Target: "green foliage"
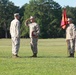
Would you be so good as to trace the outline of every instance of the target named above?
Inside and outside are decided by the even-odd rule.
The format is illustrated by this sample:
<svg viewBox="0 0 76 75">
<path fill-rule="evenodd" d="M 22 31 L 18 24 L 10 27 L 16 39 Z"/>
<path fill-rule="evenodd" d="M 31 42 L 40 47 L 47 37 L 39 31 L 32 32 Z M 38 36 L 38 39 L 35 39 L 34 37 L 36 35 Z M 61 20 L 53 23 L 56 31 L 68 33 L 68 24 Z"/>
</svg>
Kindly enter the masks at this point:
<svg viewBox="0 0 76 75">
<path fill-rule="evenodd" d="M 59 35 L 58 34 L 60 33 L 57 33 L 57 30 L 60 26 L 60 21 L 57 21 L 61 19 L 61 15 L 60 17 L 61 13 L 61 9 L 60 5 L 52 0 L 30 0 L 30 3 L 26 6 L 25 7 L 24 16 L 24 20 L 25 20 L 31 16 L 31 15 L 36 17 L 36 20 L 39 25 L 40 25 L 40 29 L 41 31 L 40 36 L 41 38 L 45 38 L 58 37 Z M 53 35 L 56 34 L 58 35 Z M 53 31 L 54 29 L 54 33 Z"/>
<path fill-rule="evenodd" d="M 2 27 L 4 29 L 5 33 L 5 37 L 8 37 L 7 34 L 8 36 L 7 32 L 9 31 L 10 23 L 13 18 L 13 14 L 16 12 L 18 12 L 19 8 L 20 7 L 15 6 L 13 3 L 8 0 L 0 0 L 0 27 Z M 1 31 L 1 33 L 2 33 L 2 32 Z M 3 33 L 3 35 L 4 35 L 4 34 Z"/>
<path fill-rule="evenodd" d="M 67 12 L 67 16 L 72 18 L 74 23 L 75 23 L 76 26 L 76 20 L 75 22 L 76 18 L 76 6 L 75 8 L 73 7 L 66 6 Z"/>
<path fill-rule="evenodd" d="M 29 18 L 31 15 L 34 16 L 35 16 L 37 22 L 40 26 L 40 38 L 58 38 L 65 37 L 65 30 L 61 29 L 60 25 L 61 21 L 62 13 L 63 8 L 56 2 L 52 0 L 30 0 L 28 4 L 27 3 L 20 8 L 14 5 L 14 3 L 13 3 L 8 0 L 0 0 L 0 37 L 10 37 L 9 35 L 9 31 L 10 23 L 13 18 L 13 14 L 16 12 L 19 12 L 20 14 L 21 30 L 21 37 L 25 37 L 28 38 L 29 36 L 29 31 L 28 27 L 25 26 L 25 20 Z M 73 21 L 76 26 L 76 20 L 75 22 L 76 18 L 76 7 L 72 7 L 66 6 L 67 16 L 73 18 Z M 5 34 L 2 34 L 3 33 Z"/>
</svg>

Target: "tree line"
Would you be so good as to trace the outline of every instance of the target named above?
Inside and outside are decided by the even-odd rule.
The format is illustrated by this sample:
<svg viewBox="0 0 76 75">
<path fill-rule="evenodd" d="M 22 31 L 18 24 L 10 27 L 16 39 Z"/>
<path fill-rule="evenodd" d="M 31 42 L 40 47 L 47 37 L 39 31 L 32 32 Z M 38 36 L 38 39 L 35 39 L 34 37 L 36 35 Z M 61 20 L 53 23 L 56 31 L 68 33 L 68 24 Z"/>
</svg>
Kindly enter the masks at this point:
<svg viewBox="0 0 76 75">
<path fill-rule="evenodd" d="M 35 17 L 37 22 L 40 26 L 40 36 L 38 37 L 43 38 L 60 38 L 65 37 L 65 30 L 62 29 L 60 25 L 62 16 L 62 13 L 63 7 L 62 7 L 56 2 L 52 0 L 30 0 L 29 3 L 25 3 L 21 8 L 15 5 L 14 4 L 14 3 L 8 0 L 0 0 L 0 38 L 10 38 L 9 27 L 10 27 L 10 23 L 13 18 L 13 14 L 16 13 L 20 13 L 20 17 L 21 27 L 20 26 L 21 34 L 21 38 L 28 38 L 29 36 L 29 31 L 28 27 L 26 27 L 24 23 L 25 23 L 25 20 L 31 16 L 31 15 Z M 75 22 L 76 16 L 76 7 L 74 7 L 66 6 L 67 16 L 73 18 L 74 25 L 75 23 L 76 25 L 76 20 Z"/>
</svg>

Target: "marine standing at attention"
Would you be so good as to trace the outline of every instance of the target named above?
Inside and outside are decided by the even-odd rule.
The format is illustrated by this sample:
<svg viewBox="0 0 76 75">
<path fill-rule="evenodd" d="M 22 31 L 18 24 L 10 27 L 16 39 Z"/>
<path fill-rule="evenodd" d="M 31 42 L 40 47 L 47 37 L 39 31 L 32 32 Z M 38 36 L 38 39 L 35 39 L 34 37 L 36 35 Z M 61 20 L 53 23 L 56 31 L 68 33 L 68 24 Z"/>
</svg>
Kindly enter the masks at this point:
<svg viewBox="0 0 76 75">
<path fill-rule="evenodd" d="M 20 45 L 20 26 L 19 17 L 20 19 L 19 13 L 15 13 L 14 16 L 14 20 L 11 21 L 10 27 L 10 31 L 12 42 L 12 56 L 15 57 L 19 57 L 18 54 L 19 49 Z"/>
</svg>

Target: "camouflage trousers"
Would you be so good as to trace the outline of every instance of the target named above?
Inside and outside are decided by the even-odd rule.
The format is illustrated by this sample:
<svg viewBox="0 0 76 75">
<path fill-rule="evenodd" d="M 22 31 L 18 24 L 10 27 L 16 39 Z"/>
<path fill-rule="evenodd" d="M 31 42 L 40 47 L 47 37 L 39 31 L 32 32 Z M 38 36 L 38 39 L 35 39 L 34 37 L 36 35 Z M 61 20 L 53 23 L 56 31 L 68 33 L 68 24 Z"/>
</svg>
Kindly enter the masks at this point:
<svg viewBox="0 0 76 75">
<path fill-rule="evenodd" d="M 31 37 L 30 40 L 32 41 L 30 42 L 32 53 L 33 51 L 33 55 L 35 52 L 37 55 L 38 51 L 37 45 L 38 39 L 38 38 Z"/>
<path fill-rule="evenodd" d="M 67 40 L 67 45 L 69 53 L 69 54 L 73 53 L 74 55 L 75 49 L 75 39 L 70 39 L 72 40 Z"/>
<path fill-rule="evenodd" d="M 12 54 L 14 54 L 14 55 L 18 54 L 19 49 L 20 45 L 20 38 L 12 38 Z"/>
</svg>

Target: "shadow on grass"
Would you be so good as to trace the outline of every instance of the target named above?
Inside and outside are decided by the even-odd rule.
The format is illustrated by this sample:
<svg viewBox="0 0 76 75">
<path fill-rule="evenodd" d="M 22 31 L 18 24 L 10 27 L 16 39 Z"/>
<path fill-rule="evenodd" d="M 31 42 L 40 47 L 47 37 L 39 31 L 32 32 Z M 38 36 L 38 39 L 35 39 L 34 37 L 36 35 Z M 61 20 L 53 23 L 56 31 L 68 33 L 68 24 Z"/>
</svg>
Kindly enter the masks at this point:
<svg viewBox="0 0 76 75">
<path fill-rule="evenodd" d="M 67 58 L 67 56 L 38 56 L 38 58 Z"/>
<path fill-rule="evenodd" d="M 21 58 L 72 58 L 74 57 L 62 56 L 39 56 L 35 57 L 25 56 L 21 56 Z M 75 56 L 74 58 L 76 58 Z"/>
<path fill-rule="evenodd" d="M 17 58 L 72 58 L 74 57 L 62 56 L 39 56 L 35 57 L 25 56 L 20 56 Z M 12 56 L 0 56 L 0 58 L 12 58 Z M 74 58 L 76 58 L 75 56 Z"/>
</svg>

